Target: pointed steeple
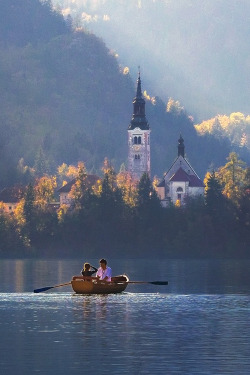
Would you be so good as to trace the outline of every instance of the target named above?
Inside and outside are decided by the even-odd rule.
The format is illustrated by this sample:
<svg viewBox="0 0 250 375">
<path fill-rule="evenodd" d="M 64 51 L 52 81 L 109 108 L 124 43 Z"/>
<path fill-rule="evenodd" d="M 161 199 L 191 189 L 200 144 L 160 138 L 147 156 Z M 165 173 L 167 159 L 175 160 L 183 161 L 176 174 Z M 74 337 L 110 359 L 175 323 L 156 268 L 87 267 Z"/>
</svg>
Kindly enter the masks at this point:
<svg viewBox="0 0 250 375">
<path fill-rule="evenodd" d="M 184 140 L 181 135 L 180 133 L 180 137 L 178 141 L 178 157 L 181 156 L 184 158 L 185 156 L 185 151 Z"/>
<path fill-rule="evenodd" d="M 141 129 L 142 130 L 149 130 L 149 126 L 145 113 L 145 101 L 142 94 L 141 85 L 140 70 L 138 74 L 136 96 L 133 101 L 133 113 L 131 121 L 129 125 L 128 129 L 131 130 L 135 129 L 137 127 Z"/>
<path fill-rule="evenodd" d="M 142 99 L 143 97 L 142 98 L 141 86 L 140 71 L 141 70 L 139 70 L 137 82 L 137 89 L 136 98 L 138 99 Z"/>
</svg>

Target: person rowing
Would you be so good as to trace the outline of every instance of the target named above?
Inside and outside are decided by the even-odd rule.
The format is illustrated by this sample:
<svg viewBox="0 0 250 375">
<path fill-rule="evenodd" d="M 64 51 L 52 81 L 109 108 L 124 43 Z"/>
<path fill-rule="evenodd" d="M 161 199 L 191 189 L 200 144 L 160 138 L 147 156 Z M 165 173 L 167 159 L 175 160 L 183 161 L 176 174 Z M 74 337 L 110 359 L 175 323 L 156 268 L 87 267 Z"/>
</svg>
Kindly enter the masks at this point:
<svg viewBox="0 0 250 375">
<path fill-rule="evenodd" d="M 99 261 L 100 266 L 97 271 L 97 273 L 96 275 L 98 280 L 103 281 L 105 281 L 110 282 L 111 280 L 112 272 L 111 268 L 107 266 L 107 260 L 103 258 Z"/>
</svg>

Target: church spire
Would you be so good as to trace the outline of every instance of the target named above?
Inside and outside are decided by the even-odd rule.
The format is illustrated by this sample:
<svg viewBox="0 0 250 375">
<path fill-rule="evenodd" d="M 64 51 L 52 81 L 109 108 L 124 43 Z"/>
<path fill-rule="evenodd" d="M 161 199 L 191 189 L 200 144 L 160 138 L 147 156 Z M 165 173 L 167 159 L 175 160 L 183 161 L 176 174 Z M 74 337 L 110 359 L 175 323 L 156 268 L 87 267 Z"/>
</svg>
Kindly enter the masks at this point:
<svg viewBox="0 0 250 375">
<path fill-rule="evenodd" d="M 133 101 L 133 113 L 131 121 L 129 125 L 128 129 L 131 130 L 135 129 L 137 127 L 141 129 L 142 130 L 149 130 L 149 126 L 145 113 L 145 101 L 142 94 L 141 85 L 140 70 L 139 70 L 137 82 L 137 85 L 136 96 Z"/>
<path fill-rule="evenodd" d="M 178 141 L 178 157 L 181 156 L 184 158 L 185 156 L 185 151 L 184 140 L 181 135 L 180 133 L 180 137 Z"/>
<path fill-rule="evenodd" d="M 140 71 L 140 66 L 139 69 L 137 83 L 137 89 L 136 98 L 138 99 L 142 99 L 143 97 L 142 98 L 141 86 Z"/>
</svg>

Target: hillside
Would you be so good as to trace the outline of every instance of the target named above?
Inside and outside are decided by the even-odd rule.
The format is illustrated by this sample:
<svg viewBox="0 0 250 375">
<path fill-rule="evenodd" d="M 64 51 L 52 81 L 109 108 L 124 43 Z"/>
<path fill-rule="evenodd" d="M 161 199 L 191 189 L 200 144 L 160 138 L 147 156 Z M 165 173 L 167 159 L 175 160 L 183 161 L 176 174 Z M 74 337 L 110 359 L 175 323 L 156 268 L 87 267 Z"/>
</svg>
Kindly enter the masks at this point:
<svg viewBox="0 0 250 375">
<path fill-rule="evenodd" d="M 160 95 L 165 102 L 169 96 L 179 100 L 195 118 L 197 122 L 213 117 L 219 113 L 224 114 L 235 112 L 249 113 L 250 91 L 250 80 L 249 71 L 250 51 L 249 47 L 250 29 L 249 17 L 250 9 L 250 0 L 233 1 L 223 0 L 191 0 L 185 1 L 167 0 L 151 0 L 143 1 L 123 0 L 119 1 L 115 0 L 104 1 L 100 0 L 53 0 L 53 4 L 59 4 L 62 8 L 65 15 L 71 14 L 77 26 L 81 25 L 104 39 L 107 46 L 117 52 L 120 62 L 128 66 L 134 73 L 140 63 L 144 78 L 144 81 L 150 89 L 151 95 Z"/>
<path fill-rule="evenodd" d="M 84 161 L 89 171 L 99 172 L 105 157 L 109 158 L 117 171 L 127 158 L 127 127 L 132 115 L 132 102 L 135 92 L 136 75 L 124 74 L 118 63 L 117 59 L 107 48 L 103 41 L 92 34 L 82 31 L 71 31 L 60 15 L 51 9 L 49 2 L 41 3 L 37 0 L 22 0 L 22 23 L 17 19 L 20 12 L 20 2 L 4 0 L 0 20 L 1 29 L 0 56 L 0 187 L 22 180 L 22 176 L 17 172 L 17 166 L 20 159 L 24 159 L 23 163 L 33 167 L 43 158 L 46 165 L 46 172 L 54 173 L 57 166 L 64 162 L 76 164 L 80 160 Z M 177 140 L 181 131 L 185 140 L 187 156 L 198 173 L 203 177 L 211 162 L 216 166 L 223 164 L 230 150 L 229 141 L 218 139 L 209 134 L 199 138 L 194 128 L 192 121 L 183 109 L 174 103 L 166 113 L 166 104 L 158 97 L 148 98 L 146 112 L 152 131 L 152 173 L 161 176 L 175 158 L 177 150 Z M 144 82 L 142 74 L 143 90 L 150 91 Z"/>
</svg>

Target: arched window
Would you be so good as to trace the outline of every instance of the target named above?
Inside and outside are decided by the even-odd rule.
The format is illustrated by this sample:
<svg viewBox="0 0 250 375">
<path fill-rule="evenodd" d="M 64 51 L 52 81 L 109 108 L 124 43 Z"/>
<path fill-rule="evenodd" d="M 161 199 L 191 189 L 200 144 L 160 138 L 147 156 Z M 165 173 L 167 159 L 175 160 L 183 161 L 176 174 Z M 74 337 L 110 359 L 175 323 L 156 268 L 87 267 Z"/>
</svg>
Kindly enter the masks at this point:
<svg viewBox="0 0 250 375">
<path fill-rule="evenodd" d="M 179 192 L 183 192 L 183 188 L 182 187 L 178 187 L 176 191 Z"/>
<path fill-rule="evenodd" d="M 135 136 L 134 139 L 134 144 L 137 144 L 138 142 L 137 136 Z"/>
<path fill-rule="evenodd" d="M 141 136 L 139 136 L 138 139 L 138 144 L 141 144 Z"/>
<path fill-rule="evenodd" d="M 137 159 L 137 155 L 135 155 L 135 159 Z"/>
</svg>

